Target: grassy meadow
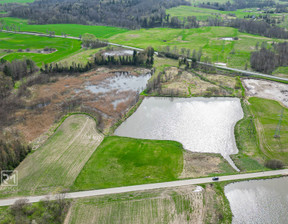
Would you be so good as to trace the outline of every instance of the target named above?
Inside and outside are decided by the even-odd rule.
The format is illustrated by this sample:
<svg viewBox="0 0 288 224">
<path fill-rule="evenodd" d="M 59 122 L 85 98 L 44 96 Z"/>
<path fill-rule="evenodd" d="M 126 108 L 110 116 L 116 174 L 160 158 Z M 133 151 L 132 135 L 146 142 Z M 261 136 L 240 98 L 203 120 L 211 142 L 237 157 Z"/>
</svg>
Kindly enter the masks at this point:
<svg viewBox="0 0 288 224">
<path fill-rule="evenodd" d="M 81 49 L 81 41 L 61 38 L 55 38 L 35 36 L 20 34 L 0 33 L 0 38 L 1 42 L 0 49 L 0 58 L 1 56 L 5 59 L 10 61 L 16 59 L 29 58 L 35 61 L 37 65 L 42 65 L 42 63 L 48 63 L 60 60 L 77 51 Z M 46 47 L 53 48 L 57 49 L 57 51 L 53 53 L 48 54 L 34 53 L 24 52 L 28 47 L 31 50 L 42 50 Z M 8 53 L 3 50 L 11 49 L 14 52 Z M 23 52 L 16 52 L 22 48 Z"/>
<path fill-rule="evenodd" d="M 84 167 L 74 183 L 73 190 L 83 190 L 135 185 L 156 182 L 160 182 L 176 180 L 181 173 L 183 168 L 183 149 L 181 143 L 170 141 L 160 141 L 148 140 L 134 139 L 115 136 L 105 137 L 102 143 L 97 149 Z"/>
<path fill-rule="evenodd" d="M 244 171 L 251 170 L 265 170 L 264 163 L 266 159 L 278 159 L 283 161 L 287 166 L 288 162 L 288 117 L 288 109 L 283 107 L 277 101 L 260 98 L 252 97 L 248 99 L 249 103 L 245 102 L 242 102 L 243 110 L 245 114 L 244 118 L 238 122 L 235 128 L 235 136 L 239 153 L 231 156 L 234 161 L 239 168 Z M 273 137 L 275 133 L 276 127 L 277 127 L 282 109 L 284 109 L 283 117 L 280 134 L 282 138 L 278 139 Z"/>
<path fill-rule="evenodd" d="M 257 136 L 257 131 L 255 125 L 255 120 L 248 104 L 246 101 L 242 100 L 241 103 L 244 114 L 244 116 L 235 126 L 234 133 L 237 146 L 239 152 L 235 155 L 231 155 L 231 157 L 235 163 L 238 168 L 242 171 L 247 171 L 256 170 L 260 171 L 266 168 L 264 166 L 265 157 L 262 152 L 260 148 L 258 134 Z"/>
<path fill-rule="evenodd" d="M 272 41 L 278 41 L 278 40 L 240 32 L 236 29 L 228 27 L 200 27 L 202 28 L 190 29 L 181 29 L 159 28 L 135 30 L 113 36 L 109 40 L 110 42 L 143 48 L 150 46 L 154 47 L 157 50 L 162 47 L 169 46 L 172 52 L 175 46 L 177 47 L 179 51 L 183 48 L 190 49 L 192 54 L 193 49 L 197 50 L 202 49 L 203 54 L 202 59 L 207 56 L 211 58 L 213 62 L 218 62 L 227 63 L 228 67 L 244 68 L 247 62 L 249 68 L 250 60 L 250 55 L 251 51 L 255 50 L 255 46 L 258 41 L 260 43 L 265 42 L 272 43 Z M 240 39 L 233 41 L 221 40 L 226 37 L 237 37 Z"/>
<path fill-rule="evenodd" d="M 250 107 L 251 111 L 255 118 L 257 131 L 258 133 L 258 137 L 260 141 L 260 147 L 263 152 L 267 158 L 274 159 L 278 159 L 283 161 L 287 166 L 288 162 L 288 108 L 281 106 L 279 102 L 272 100 L 265 99 L 253 97 L 249 98 Z M 274 138 L 275 131 L 279 121 L 281 112 L 283 109 L 283 115 L 280 132 L 280 138 Z"/>
<path fill-rule="evenodd" d="M 103 139 L 102 135 L 97 132 L 95 122 L 93 119 L 85 115 L 72 115 L 66 119 L 63 123 L 57 130 L 54 135 L 47 140 L 41 147 L 24 159 L 16 169 L 19 175 L 19 183 L 17 188 L 5 188 L 0 190 L 2 198 L 11 194 L 25 195 L 28 194 L 32 195 L 58 191 L 56 189 L 66 189 L 70 187 L 94 151 Z"/>
<path fill-rule="evenodd" d="M 15 25 L 17 29 L 16 30 L 20 27 L 20 31 L 25 31 L 43 33 L 45 34 L 50 31 L 55 32 L 56 35 L 61 35 L 64 33 L 67 35 L 77 37 L 86 33 L 94 34 L 97 38 L 102 39 L 108 38 L 114 35 L 121 33 L 127 32 L 129 30 L 122 28 L 106 26 L 92 26 L 76 24 L 58 24 L 36 25 L 30 25 L 27 20 L 23 19 L 9 17 L 5 17 L 0 19 L 0 24 L 1 22 L 8 26 Z"/>
<path fill-rule="evenodd" d="M 195 7 L 193 6 L 179 6 L 166 10 L 166 14 L 170 14 L 171 17 L 175 16 L 182 20 L 183 18 L 184 17 L 193 16 L 197 17 L 198 20 L 203 21 L 207 20 L 210 17 L 217 17 L 215 16 L 231 18 L 235 17 L 239 18 L 243 18 L 248 15 L 253 15 L 253 13 L 245 12 L 244 11 L 246 10 L 226 11 L 221 11 L 212 9 Z"/>
</svg>

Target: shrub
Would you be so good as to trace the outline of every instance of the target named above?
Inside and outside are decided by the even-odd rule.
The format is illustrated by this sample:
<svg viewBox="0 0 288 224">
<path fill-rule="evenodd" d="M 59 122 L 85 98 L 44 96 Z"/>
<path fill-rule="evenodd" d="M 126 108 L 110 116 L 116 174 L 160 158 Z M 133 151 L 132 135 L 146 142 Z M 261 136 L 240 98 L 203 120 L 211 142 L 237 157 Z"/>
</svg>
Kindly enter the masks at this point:
<svg viewBox="0 0 288 224">
<path fill-rule="evenodd" d="M 270 159 L 272 160 L 268 160 L 265 162 L 265 166 L 271 169 L 279 169 L 283 168 L 284 165 L 282 161 L 274 159 Z"/>
</svg>

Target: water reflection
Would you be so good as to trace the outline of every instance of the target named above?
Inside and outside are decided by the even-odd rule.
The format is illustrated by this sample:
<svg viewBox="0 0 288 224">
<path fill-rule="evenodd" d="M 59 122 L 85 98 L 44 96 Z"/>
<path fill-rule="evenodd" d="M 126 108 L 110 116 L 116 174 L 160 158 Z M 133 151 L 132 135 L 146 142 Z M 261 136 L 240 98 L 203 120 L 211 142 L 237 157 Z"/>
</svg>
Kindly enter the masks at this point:
<svg viewBox="0 0 288 224">
<path fill-rule="evenodd" d="M 85 88 L 96 94 L 101 93 L 105 93 L 116 90 L 117 92 L 126 91 L 137 91 L 142 92 L 145 88 L 147 83 L 151 76 L 151 74 L 141 75 L 137 76 L 131 75 L 127 72 L 117 72 L 115 76 L 108 78 L 102 82 L 96 85 L 91 85 L 87 84 Z"/>
<path fill-rule="evenodd" d="M 174 140 L 182 143 L 185 149 L 196 152 L 202 152 L 221 153 L 226 159 L 230 155 L 238 152 L 235 141 L 234 134 L 234 124 L 243 117 L 243 113 L 239 98 L 176 98 L 172 100 L 172 98 L 157 98 L 151 97 L 145 99 L 135 113 L 124 122 L 115 132 L 116 135 L 137 138 L 147 139 Z"/>
<path fill-rule="evenodd" d="M 247 223 L 260 224 L 284 224 L 288 223 L 288 177 L 275 179 L 261 180 L 246 181 L 230 184 L 225 187 L 225 194 L 229 201 L 233 215 L 233 224 Z"/>
</svg>

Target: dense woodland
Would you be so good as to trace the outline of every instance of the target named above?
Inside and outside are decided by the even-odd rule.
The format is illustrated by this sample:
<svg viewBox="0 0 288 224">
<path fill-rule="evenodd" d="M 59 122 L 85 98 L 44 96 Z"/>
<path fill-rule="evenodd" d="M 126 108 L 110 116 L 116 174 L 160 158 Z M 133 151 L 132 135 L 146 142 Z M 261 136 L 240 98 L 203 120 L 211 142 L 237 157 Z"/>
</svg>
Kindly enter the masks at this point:
<svg viewBox="0 0 288 224">
<path fill-rule="evenodd" d="M 224 11 L 234 11 L 238 9 L 251 8 L 255 8 L 255 7 L 259 8 L 275 6 L 276 4 L 277 3 L 273 0 L 235 0 L 231 1 L 227 0 L 227 2 L 226 3 L 212 2 L 213 3 L 208 2 L 199 4 L 199 7 L 207 8 Z"/>
<path fill-rule="evenodd" d="M 14 82 L 32 74 L 36 71 L 38 70 L 38 68 L 35 63 L 35 62 L 29 59 L 19 60 L 15 60 L 11 62 L 9 62 L 3 59 L 1 59 L 0 62 L 0 72 L 3 72 L 7 77 L 11 77 L 12 81 Z"/>
<path fill-rule="evenodd" d="M 28 146 L 22 145 L 20 141 L 16 140 L 9 142 L 5 142 L 1 140 L 0 141 L 0 172 L 3 170 L 12 170 L 18 166 L 21 161 L 22 161 L 31 150 L 32 149 Z"/>
<path fill-rule="evenodd" d="M 255 52 L 252 52 L 250 61 L 251 65 L 252 68 L 257 71 L 260 72 L 271 74 L 277 67 L 282 66 L 288 66 L 288 45 L 287 41 L 282 43 L 274 43 L 272 44 L 272 48 L 268 49 L 266 45 L 262 43 L 261 49 Z"/>
<path fill-rule="evenodd" d="M 233 19 L 235 20 L 231 20 L 228 26 L 234 27 L 239 29 L 239 31 L 253 34 L 265 36 L 270 38 L 274 38 L 287 39 L 288 37 L 288 32 L 283 28 L 281 28 L 277 26 L 273 26 L 264 21 L 257 21 L 241 19 Z"/>
<path fill-rule="evenodd" d="M 22 18 L 29 19 L 30 23 L 41 24 L 71 23 L 76 24 L 101 24 L 121 27 L 125 27 L 133 29 L 142 27 L 146 28 L 151 27 L 157 27 L 168 21 L 169 21 L 164 10 L 181 5 L 189 5 L 191 4 L 184 0 L 111 0 L 107 1 L 97 0 L 87 0 L 84 2 L 80 0 L 40 0 L 25 6 L 15 6 L 11 8 L 11 16 Z"/>
</svg>

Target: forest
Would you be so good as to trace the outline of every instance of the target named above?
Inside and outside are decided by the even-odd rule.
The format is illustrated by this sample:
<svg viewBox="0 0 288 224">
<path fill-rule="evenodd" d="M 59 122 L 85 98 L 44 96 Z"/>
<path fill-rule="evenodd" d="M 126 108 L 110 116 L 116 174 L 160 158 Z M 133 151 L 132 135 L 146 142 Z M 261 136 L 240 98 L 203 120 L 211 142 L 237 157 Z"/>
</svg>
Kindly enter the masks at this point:
<svg viewBox="0 0 288 224">
<path fill-rule="evenodd" d="M 288 45 L 287 41 L 282 43 L 274 43 L 272 44 L 272 48 L 269 49 L 266 45 L 267 44 L 262 44 L 261 49 L 257 51 L 251 53 L 251 60 L 250 58 L 251 67 L 256 71 L 265 73 L 270 74 L 278 67 L 283 66 L 288 66 Z"/>
<path fill-rule="evenodd" d="M 250 8 L 254 8 L 256 7 L 260 8 L 267 7 L 275 6 L 276 4 L 277 3 L 273 0 L 262 0 L 258 1 L 252 0 L 236 0 L 232 1 L 228 1 L 224 3 L 214 2 L 212 3 L 208 2 L 199 4 L 199 7 L 207 8 L 224 11 L 234 11 L 238 9 Z"/>
<path fill-rule="evenodd" d="M 21 18 L 29 19 L 30 23 L 41 24 L 63 24 L 68 23 L 90 25 L 106 25 L 122 27 L 126 27 L 131 29 L 157 27 L 162 25 L 168 19 L 164 10 L 181 5 L 191 5 L 184 0 L 123 0 L 119 1 L 115 0 L 104 1 L 98 0 L 86 0 L 85 2 L 78 0 L 69 0 L 65 1 L 61 0 L 43 0 L 41 1 L 36 1 L 28 5 L 24 5 L 14 6 L 10 8 L 11 16 Z"/>
</svg>

